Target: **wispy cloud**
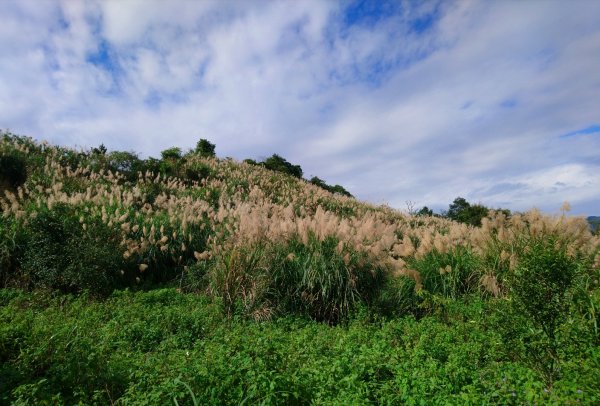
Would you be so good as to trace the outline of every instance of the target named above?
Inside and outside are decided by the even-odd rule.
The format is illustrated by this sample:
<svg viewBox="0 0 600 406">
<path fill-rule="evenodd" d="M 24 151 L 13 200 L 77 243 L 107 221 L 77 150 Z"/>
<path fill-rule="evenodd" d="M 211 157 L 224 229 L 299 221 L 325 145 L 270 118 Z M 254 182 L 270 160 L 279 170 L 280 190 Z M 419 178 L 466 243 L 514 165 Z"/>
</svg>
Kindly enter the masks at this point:
<svg viewBox="0 0 600 406">
<path fill-rule="evenodd" d="M 217 144 L 217 154 L 241 159 L 278 153 L 301 165 L 305 172 L 348 187 L 358 197 L 402 207 L 407 200 L 441 209 L 458 195 L 489 205 L 525 209 L 534 205 L 553 212 L 567 199 L 577 213 L 599 214 L 600 154 L 599 123 L 600 61 L 600 3 L 588 1 L 562 2 L 402 2 L 360 1 L 325 2 L 209 1 L 43 1 L 7 0 L 0 3 L 0 52 L 0 127 L 63 144 L 93 146 L 103 142 L 110 148 L 132 150 L 151 156 L 170 146 L 192 147 L 198 138 L 208 138 Z"/>
<path fill-rule="evenodd" d="M 563 135 L 561 135 L 561 138 L 566 138 L 581 135 L 600 134 L 600 125 L 593 125 L 577 130 L 569 132 Z"/>
</svg>

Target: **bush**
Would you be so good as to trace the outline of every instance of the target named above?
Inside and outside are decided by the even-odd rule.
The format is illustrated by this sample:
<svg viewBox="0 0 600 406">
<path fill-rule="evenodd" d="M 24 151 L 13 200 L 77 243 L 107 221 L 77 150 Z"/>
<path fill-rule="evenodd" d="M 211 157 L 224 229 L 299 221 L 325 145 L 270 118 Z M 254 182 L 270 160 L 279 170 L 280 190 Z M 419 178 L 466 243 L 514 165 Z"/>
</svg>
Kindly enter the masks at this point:
<svg viewBox="0 0 600 406">
<path fill-rule="evenodd" d="M 578 265 L 576 261 L 569 257 L 563 249 L 556 248 L 553 239 L 535 242 L 529 247 L 529 251 L 523 255 L 510 281 L 510 292 L 515 301 L 528 315 L 535 326 L 543 330 L 550 339 L 554 339 L 558 326 L 566 319 L 570 306 L 570 289 L 578 272 Z"/>
<path fill-rule="evenodd" d="M 15 268 L 17 264 L 16 258 L 17 252 L 21 245 L 19 241 L 22 235 L 20 228 L 12 217 L 6 217 L 0 216 L 0 286 L 6 286 L 12 278 L 13 280 Z"/>
<path fill-rule="evenodd" d="M 478 204 L 472 205 L 463 198 L 458 196 L 449 207 L 449 209 L 446 214 L 447 217 L 453 220 L 475 226 L 481 226 L 481 220 L 488 215 L 489 211 L 487 207 Z"/>
<path fill-rule="evenodd" d="M 284 158 L 276 154 L 274 154 L 262 162 L 265 168 L 275 171 L 281 172 L 298 178 L 302 178 L 303 172 L 299 165 L 294 165 L 289 162 Z"/>
<path fill-rule="evenodd" d="M 142 169 L 143 163 L 134 152 L 114 151 L 107 156 L 107 168 L 114 172 L 119 172 L 125 176 L 127 180 L 133 182 L 137 180 L 138 174 Z"/>
<path fill-rule="evenodd" d="M 14 151 L 2 152 L 0 155 L 0 191 L 1 193 L 3 188 L 10 188 L 15 189 L 25 183 L 27 176 L 27 171 L 26 160 L 21 154 Z"/>
<path fill-rule="evenodd" d="M 210 166 L 200 162 L 196 162 L 189 165 L 185 170 L 186 178 L 192 181 L 200 181 L 206 179 L 210 177 L 212 172 Z"/>
<path fill-rule="evenodd" d="M 105 295 L 121 284 L 121 276 L 119 270 L 122 264 L 121 252 L 116 234 L 99 220 L 87 225 L 88 231 L 83 229 L 74 207 L 64 204 L 58 204 L 52 209 L 42 209 L 30 223 L 27 229 L 27 244 L 20 262 L 23 275 L 33 287 L 45 287 L 58 289 L 62 291 L 75 293 L 88 290 L 95 295 Z"/>
<path fill-rule="evenodd" d="M 208 282 L 209 290 L 213 295 L 221 299 L 224 312 L 229 317 L 238 312 L 247 315 L 258 317 L 261 306 L 267 304 L 266 292 L 269 286 L 269 277 L 268 270 L 265 266 L 265 245 L 261 244 L 230 247 L 219 254 L 206 274 Z M 266 307 L 263 311 L 269 311 Z"/>
<path fill-rule="evenodd" d="M 200 139 L 197 143 L 194 153 L 198 154 L 203 157 L 214 157 L 215 155 L 215 144 L 214 144 L 209 141 L 205 139 Z"/>
<path fill-rule="evenodd" d="M 562 248 L 551 237 L 544 240 L 532 241 L 509 280 L 509 286 L 512 302 L 513 311 L 524 315 L 528 323 L 533 327 L 525 343 L 531 361 L 544 377 L 546 382 L 550 387 L 558 375 L 560 358 L 559 351 L 559 327 L 567 320 L 572 304 L 571 296 L 575 280 L 579 272 L 579 265 L 577 261 L 567 255 L 566 251 Z"/>
<path fill-rule="evenodd" d="M 374 309 L 379 313 L 385 316 L 394 317 L 404 316 L 410 314 L 420 314 L 419 305 L 422 301 L 415 289 L 416 282 L 412 278 L 402 276 L 387 279 L 377 294 L 374 301 Z"/>
<path fill-rule="evenodd" d="M 345 249 L 341 252 L 338 247 L 339 241 L 333 236 L 320 241 L 312 235 L 306 245 L 294 237 L 286 243 L 274 243 L 266 241 L 229 247 L 216 255 L 212 263 L 192 267 L 192 274 L 204 275 L 211 295 L 220 298 L 226 315 L 242 314 L 257 319 L 268 319 L 275 313 L 304 315 L 316 320 L 334 324 L 347 320 L 352 311 L 361 303 L 369 304 L 375 301 L 379 290 L 385 280 L 384 269 L 372 264 L 364 254 Z M 189 275 L 187 284 L 199 286 L 197 275 Z"/>
</svg>

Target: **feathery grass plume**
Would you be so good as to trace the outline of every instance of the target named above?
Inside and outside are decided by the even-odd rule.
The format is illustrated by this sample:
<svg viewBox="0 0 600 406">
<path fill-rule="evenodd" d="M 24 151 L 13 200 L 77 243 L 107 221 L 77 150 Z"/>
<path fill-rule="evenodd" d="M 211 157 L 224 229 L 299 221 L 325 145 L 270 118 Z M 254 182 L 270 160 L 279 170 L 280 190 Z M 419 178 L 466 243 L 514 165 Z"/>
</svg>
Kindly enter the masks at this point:
<svg viewBox="0 0 600 406">
<path fill-rule="evenodd" d="M 600 237 L 591 235 L 584 219 L 568 216 L 565 209 L 560 216 L 546 216 L 537 211 L 507 215 L 491 210 L 478 228 L 435 217 L 410 217 L 388 207 L 376 206 L 330 193 L 316 186 L 262 168 L 225 160 L 192 157 L 186 165 L 202 164 L 209 168 L 209 176 L 191 183 L 177 176 L 168 177 L 145 169 L 138 174 L 136 183 L 128 180 L 119 171 L 100 165 L 84 154 L 80 155 L 81 163 L 74 165 L 63 157 L 69 154 L 63 149 L 33 143 L 28 148 L 42 157 L 21 189 L 0 199 L 4 219 L 34 221 L 39 211 L 53 210 L 57 205 L 67 204 L 73 207 L 81 231 L 93 237 L 98 227 L 109 228 L 120 250 L 118 254 L 123 270 L 127 264 L 142 263 L 149 265 L 144 280 L 169 281 L 180 271 L 181 266 L 202 267 L 217 260 L 215 256 L 227 247 L 253 247 L 263 244 L 266 255 L 278 255 L 275 262 L 290 267 L 302 262 L 323 268 L 318 272 L 307 265 L 297 273 L 322 278 L 328 272 L 343 274 L 349 288 L 372 269 L 386 270 L 388 277 L 411 278 L 420 289 L 444 289 L 455 294 L 491 283 L 492 277 L 502 293 L 508 276 L 514 270 L 532 242 L 552 236 L 571 258 L 587 258 L 594 269 L 599 268 Z M 299 302 L 307 306 L 330 296 L 307 289 L 301 294 L 296 291 Z M 336 240 L 330 260 L 335 264 L 318 265 L 323 257 L 322 251 L 330 239 Z M 276 311 L 278 303 L 271 298 L 266 308 Z M 294 261 L 285 260 L 289 254 L 294 254 Z M 286 247 L 286 252 L 274 250 L 278 247 Z M 453 272 L 445 272 L 449 265 Z"/>
<path fill-rule="evenodd" d="M 481 286 L 483 287 L 485 291 L 489 293 L 495 297 L 499 297 L 501 294 L 501 290 L 495 275 L 490 274 L 486 274 L 481 277 L 480 282 Z"/>
</svg>

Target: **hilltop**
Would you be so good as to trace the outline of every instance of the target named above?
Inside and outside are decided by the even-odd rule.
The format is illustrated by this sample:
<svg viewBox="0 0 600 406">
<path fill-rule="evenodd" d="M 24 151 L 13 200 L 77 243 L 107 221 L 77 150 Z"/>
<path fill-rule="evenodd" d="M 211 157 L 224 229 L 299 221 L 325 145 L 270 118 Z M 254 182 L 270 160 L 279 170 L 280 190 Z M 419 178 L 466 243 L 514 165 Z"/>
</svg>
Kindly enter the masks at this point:
<svg viewBox="0 0 600 406">
<path fill-rule="evenodd" d="M 422 400 L 435 391 L 441 398 L 470 399 L 476 403 L 512 400 L 511 387 L 519 387 L 518 399 L 536 402 L 577 398 L 592 402 L 600 393 L 596 379 L 600 364 L 589 362 L 598 352 L 600 237 L 592 235 L 584 218 L 544 215 L 535 210 L 525 213 L 475 209 L 482 214 L 469 224 L 426 213 L 409 215 L 385 206 L 376 206 L 353 198 L 339 185 L 329 186 L 318 178 L 303 180 L 301 169 L 277 155 L 261 163 L 218 158 L 206 139 L 185 154 L 178 147 L 163 151 L 161 158 L 140 159 L 133 153 L 96 148 L 82 152 L 3 132 L 0 142 L 1 189 L 0 246 L 1 319 L 8 329 L 0 331 L 0 358 L 16 371 L 0 390 L 2 400 L 28 399 L 35 403 L 57 396 L 70 402 L 102 403 L 116 396 L 138 402 L 151 392 L 163 403 L 188 394 L 178 375 L 193 383 L 187 388 L 208 403 L 239 403 L 245 399 L 315 403 L 362 401 L 408 402 Z M 302 353 L 285 331 L 303 332 L 308 349 L 312 340 L 340 364 L 334 372 L 317 353 Z M 286 366 L 313 362 L 336 381 L 308 379 L 309 371 Z M 157 374 L 147 353 L 180 367 Z M 87 344 L 99 359 L 78 362 L 65 354 L 85 350 Z M 203 362 L 213 363 L 217 376 L 248 373 L 228 382 L 201 371 Z M 102 364 L 103 378 L 72 375 L 74 366 L 92 371 Z M 57 352 L 35 351 L 60 330 Z M 411 380 L 415 392 L 405 392 L 394 379 Z M 343 393 L 334 388 L 343 378 L 353 382 Z M 22 312 L 33 305 L 46 309 L 41 315 Z M 221 355 L 215 360 L 202 350 L 207 344 Z M 439 330 L 451 337 L 446 345 L 436 341 Z M 71 330 L 83 335 L 70 350 Z M 446 382 L 426 389 L 433 376 Z M 80 326 L 74 314 L 80 310 L 87 318 Z M 270 348 L 273 333 L 283 345 Z M 361 360 L 349 356 L 364 348 Z M 185 350 L 198 359 L 191 365 Z M 407 378 L 402 371 L 414 370 L 416 375 Z M 242 338 L 250 330 L 256 339 Z M 248 358 L 235 360 L 236 351 Z M 465 364 L 469 371 L 454 369 Z M 508 384 L 499 383 L 509 374 Z M 451 344 L 468 342 L 468 347 Z"/>
</svg>

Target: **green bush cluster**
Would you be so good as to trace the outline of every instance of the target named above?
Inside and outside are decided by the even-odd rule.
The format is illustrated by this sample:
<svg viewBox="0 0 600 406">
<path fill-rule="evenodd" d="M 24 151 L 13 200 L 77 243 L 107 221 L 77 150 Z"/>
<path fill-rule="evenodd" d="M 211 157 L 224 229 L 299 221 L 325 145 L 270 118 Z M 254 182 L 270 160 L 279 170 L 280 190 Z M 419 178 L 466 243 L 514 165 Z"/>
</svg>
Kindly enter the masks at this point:
<svg viewBox="0 0 600 406">
<path fill-rule="evenodd" d="M 74 208 L 65 204 L 58 204 L 51 209 L 38 211 L 37 216 L 25 227 L 25 244 L 20 262 L 21 271 L 25 279 L 31 286 L 58 289 L 64 292 L 81 292 L 86 289 L 94 294 L 105 295 L 109 293 L 116 287 L 123 286 L 120 270 L 122 266 L 122 251 L 119 246 L 118 236 L 101 222 L 90 224 L 93 232 L 86 232 L 80 225 L 79 218 Z"/>
<path fill-rule="evenodd" d="M 13 190 L 25 183 L 27 176 L 27 171 L 26 160 L 20 152 L 16 151 L 4 151 L 0 148 L 0 194 L 6 189 Z"/>
</svg>

